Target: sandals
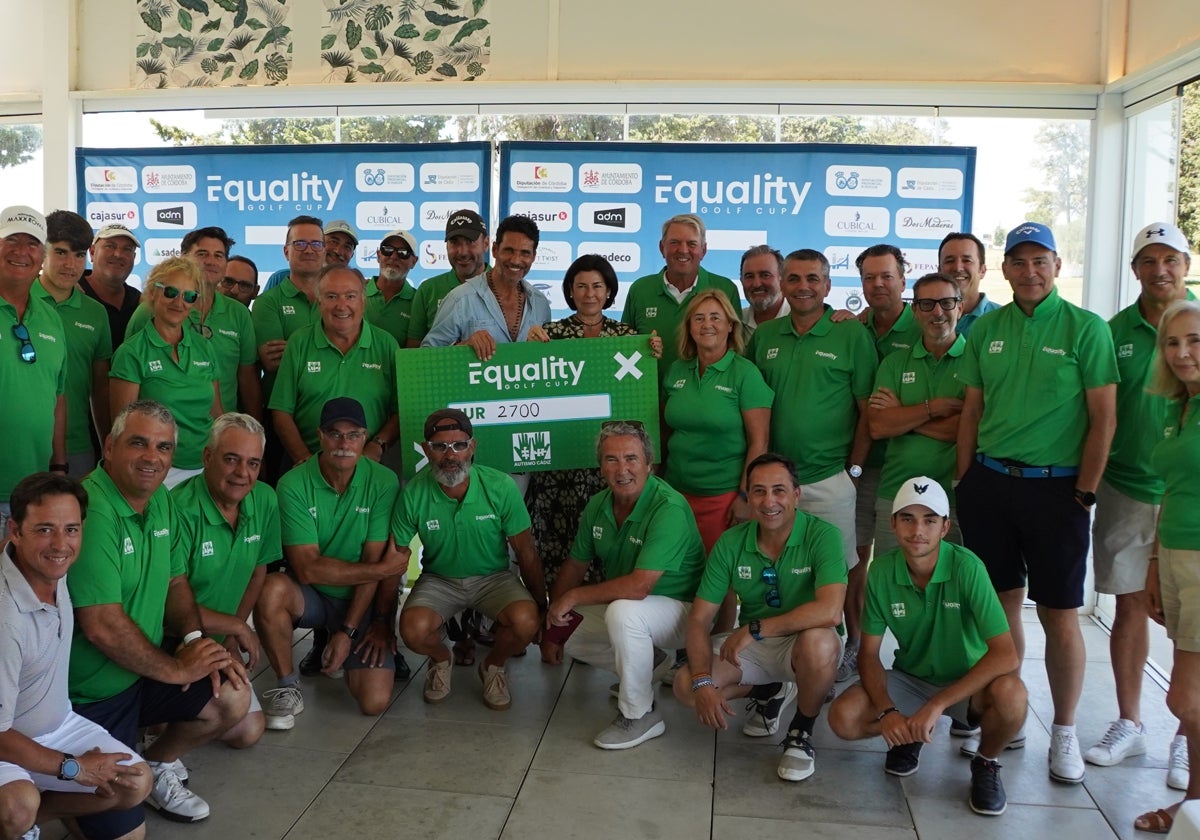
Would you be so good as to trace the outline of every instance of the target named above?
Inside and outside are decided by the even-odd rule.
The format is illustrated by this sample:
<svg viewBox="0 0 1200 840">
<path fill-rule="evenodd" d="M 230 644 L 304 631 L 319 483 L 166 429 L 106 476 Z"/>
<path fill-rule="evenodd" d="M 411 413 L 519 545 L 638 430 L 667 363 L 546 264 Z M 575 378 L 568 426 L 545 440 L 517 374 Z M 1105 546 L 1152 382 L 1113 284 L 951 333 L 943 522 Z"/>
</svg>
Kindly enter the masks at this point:
<svg viewBox="0 0 1200 840">
<path fill-rule="evenodd" d="M 1174 814 L 1164 809 L 1158 809 L 1144 813 L 1134 820 L 1134 829 L 1151 833 L 1166 834 L 1170 832 L 1174 821 Z"/>
</svg>

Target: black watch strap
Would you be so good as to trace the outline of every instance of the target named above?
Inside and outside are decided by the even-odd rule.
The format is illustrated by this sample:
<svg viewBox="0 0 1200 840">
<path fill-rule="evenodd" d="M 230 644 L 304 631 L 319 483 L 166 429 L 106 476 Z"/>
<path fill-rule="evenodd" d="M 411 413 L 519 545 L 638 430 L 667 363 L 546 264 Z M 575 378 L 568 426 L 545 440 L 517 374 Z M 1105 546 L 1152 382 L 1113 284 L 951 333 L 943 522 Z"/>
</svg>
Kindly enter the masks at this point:
<svg viewBox="0 0 1200 840">
<path fill-rule="evenodd" d="M 349 637 L 351 641 L 355 641 L 357 639 L 359 631 L 356 627 L 352 627 L 344 624 L 339 629 Z"/>
</svg>

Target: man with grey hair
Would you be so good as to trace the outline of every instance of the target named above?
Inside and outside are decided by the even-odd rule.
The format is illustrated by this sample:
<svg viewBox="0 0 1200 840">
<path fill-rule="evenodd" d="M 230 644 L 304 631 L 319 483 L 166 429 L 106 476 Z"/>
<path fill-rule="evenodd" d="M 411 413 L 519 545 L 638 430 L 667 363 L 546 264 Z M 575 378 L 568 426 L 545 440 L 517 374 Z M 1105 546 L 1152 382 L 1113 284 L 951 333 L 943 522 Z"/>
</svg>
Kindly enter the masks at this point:
<svg viewBox="0 0 1200 840">
<path fill-rule="evenodd" d="M 245 659 L 248 668 L 255 669 L 261 653 L 257 636 L 247 623 L 263 585 L 268 564 L 282 558 L 278 504 L 275 491 L 259 479 L 266 437 L 262 425 L 250 415 L 230 412 L 215 419 L 202 455 L 203 471 L 172 490 L 179 532 L 173 554 L 181 554 L 207 633 L 226 648 L 232 656 Z M 257 742 L 264 729 L 263 711 L 253 693 L 246 718 L 222 736 L 222 740 L 234 747 L 245 747 Z"/>
<path fill-rule="evenodd" d="M 604 750 L 628 749 L 665 733 L 665 722 L 654 702 L 654 686 L 672 664 L 665 650 L 677 650 L 686 644 L 689 613 L 704 566 L 705 552 L 692 511 L 683 496 L 652 473 L 654 461 L 653 443 L 640 422 L 612 421 L 601 425 L 597 448 L 600 472 L 609 487 L 592 497 L 584 510 L 573 546 L 554 583 L 542 645 L 543 661 L 559 665 L 565 655 L 618 674 L 618 714 L 612 723 L 595 737 L 594 744 Z M 605 581 L 582 586 L 585 572 L 595 559 L 603 565 Z M 579 626 L 563 645 L 554 639 L 555 629 L 575 623 Z"/>
<path fill-rule="evenodd" d="M 766 244 L 750 247 L 742 256 L 740 270 L 743 293 L 749 304 L 742 309 L 742 322 L 747 338 L 764 322 L 785 316 L 790 312 L 790 307 L 781 290 L 781 281 L 784 261 L 781 252 Z"/>
<path fill-rule="evenodd" d="M 736 287 L 728 278 L 708 272 L 700 264 L 707 252 L 706 229 L 703 221 L 696 214 L 680 214 L 670 218 L 663 223 L 659 249 L 666 264 L 660 272 L 640 277 L 629 287 L 621 320 L 634 328 L 637 333 L 645 335 L 656 334 L 664 339 L 663 357 L 659 361 L 660 379 L 677 357 L 677 332 L 690 298 L 699 292 L 714 289 L 726 295 L 735 311 L 740 311 L 740 296 Z"/>
<path fill-rule="evenodd" d="M 172 550 L 177 525 L 170 496 L 163 484 L 176 446 L 177 428 L 172 414 L 159 403 L 142 399 L 120 411 L 106 440 L 101 464 L 82 481 L 90 499 L 89 516 L 78 559 L 67 576 L 76 619 L 69 670 L 69 692 L 76 712 L 105 728 L 129 747 L 135 746 L 139 728 L 166 722 L 166 729 L 143 753 L 154 776 L 148 803 L 170 819 L 189 823 L 209 817 L 209 805 L 181 783 L 183 754 L 226 733 L 247 715 L 250 688 L 242 662 L 214 640 L 204 637 L 204 623 L 187 579 L 183 558 Z M 145 817 L 139 807 L 78 820 L 85 836 L 121 837 L 140 827 Z M 163 648 L 164 629 L 181 642 L 168 650 Z"/>
</svg>

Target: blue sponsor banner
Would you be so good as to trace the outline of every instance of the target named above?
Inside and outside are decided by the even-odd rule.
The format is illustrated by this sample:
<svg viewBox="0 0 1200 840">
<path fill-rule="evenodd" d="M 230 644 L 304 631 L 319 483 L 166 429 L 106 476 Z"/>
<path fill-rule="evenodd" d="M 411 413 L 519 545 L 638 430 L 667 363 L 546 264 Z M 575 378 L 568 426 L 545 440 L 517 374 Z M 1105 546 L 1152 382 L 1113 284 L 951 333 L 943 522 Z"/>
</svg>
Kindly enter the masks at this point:
<svg viewBox="0 0 1200 840">
<path fill-rule="evenodd" d="M 947 232 L 971 229 L 975 148 L 812 144 L 690 144 L 510 142 L 502 145 L 499 196 L 501 215 L 526 214 L 537 221 L 542 233 L 536 262 L 528 278 L 548 293 L 557 316 L 566 312 L 560 284 L 567 266 L 582 253 L 600 253 L 612 262 L 623 285 L 615 307 L 619 312 L 628 281 L 662 270 L 664 264 L 658 249 L 663 221 L 679 213 L 697 213 L 706 223 L 708 249 L 705 268 L 737 280 L 742 252 L 765 242 L 785 253 L 802 247 L 820 250 L 829 258 L 834 289 L 828 302 L 858 310 L 864 306 L 854 259 L 868 245 L 888 241 L 902 248 L 910 264 L 910 279 L 936 269 L 938 244 Z"/>
<path fill-rule="evenodd" d="M 205 147 L 177 148 L 79 149 L 76 156 L 79 211 L 96 229 L 115 221 L 131 228 L 142 243 L 131 280 L 139 286 L 152 265 L 177 253 L 185 233 L 200 226 L 219 225 L 237 242 L 231 252 L 251 257 L 264 277 L 287 265 L 282 252 L 287 222 L 299 214 L 313 215 L 325 221 L 344 218 L 358 233 L 360 241 L 352 264 L 369 277 L 377 273 L 376 249 L 383 235 L 399 227 L 411 231 L 419 242 L 420 261 L 413 273 L 414 280 L 450 269 L 445 257 L 444 230 L 448 214 L 466 206 L 486 215 L 491 199 L 491 145 L 486 142 L 470 143 Z"/>
</svg>

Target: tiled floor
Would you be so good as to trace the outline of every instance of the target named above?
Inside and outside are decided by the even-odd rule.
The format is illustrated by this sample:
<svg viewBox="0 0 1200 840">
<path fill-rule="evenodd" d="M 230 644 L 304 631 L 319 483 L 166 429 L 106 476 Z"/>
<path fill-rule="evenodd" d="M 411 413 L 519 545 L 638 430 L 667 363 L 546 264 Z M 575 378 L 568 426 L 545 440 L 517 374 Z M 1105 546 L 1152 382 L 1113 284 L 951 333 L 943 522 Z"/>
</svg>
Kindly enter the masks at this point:
<svg viewBox="0 0 1200 840">
<path fill-rule="evenodd" d="M 578 663 L 553 669 L 540 663 L 535 649 L 510 665 L 515 705 L 506 713 L 484 708 L 475 669 L 455 668 L 452 698 L 440 706 L 427 706 L 421 699 L 422 667 L 381 718 L 356 715 L 343 683 L 322 677 L 304 681 L 306 709 L 291 732 L 267 732 L 259 746 L 241 753 L 211 745 L 186 757 L 192 785 L 212 805 L 212 817 L 196 825 L 178 825 L 148 814 L 149 838 L 237 840 L 244 838 L 473 838 L 746 838 L 879 838 L 1049 838 L 1071 840 L 1144 837 L 1131 829 L 1134 815 L 1177 798 L 1164 784 L 1167 746 L 1174 728 L 1160 686 L 1146 679 L 1143 708 L 1149 735 L 1149 754 L 1113 768 L 1089 767 L 1083 786 L 1050 783 L 1046 769 L 1050 704 L 1042 660 L 1045 643 L 1033 612 L 1026 610 L 1029 656 L 1026 671 L 1031 697 L 1027 748 L 1001 757 L 1010 806 L 1000 818 L 977 817 L 967 807 L 968 764 L 943 724 L 935 743 L 924 748 L 920 772 L 902 781 L 882 773 L 883 741 L 841 742 L 820 719 L 816 735 L 817 774 L 794 785 L 777 779 L 778 737 L 751 741 L 736 727 L 714 736 L 659 688 L 659 700 L 668 722 L 668 734 L 631 751 L 605 752 L 592 747 L 591 739 L 616 713 L 606 689 L 613 677 Z M 1088 618 L 1081 618 L 1089 662 L 1078 731 L 1085 746 L 1099 738 L 1115 711 L 1106 633 Z M 268 672 L 255 679 L 259 692 L 274 685 Z M 60 840 L 66 833 L 58 829 L 43 832 L 47 840 Z M 297 655 L 308 649 L 308 638 L 299 636 Z"/>
</svg>

